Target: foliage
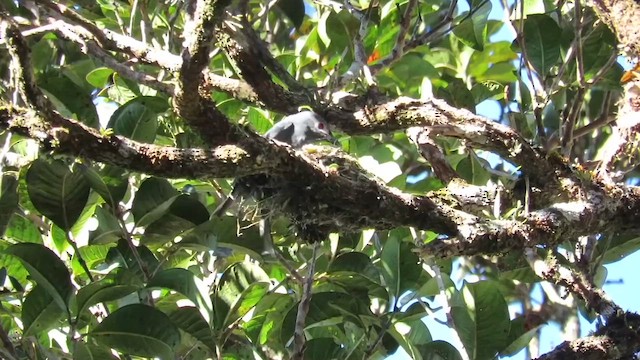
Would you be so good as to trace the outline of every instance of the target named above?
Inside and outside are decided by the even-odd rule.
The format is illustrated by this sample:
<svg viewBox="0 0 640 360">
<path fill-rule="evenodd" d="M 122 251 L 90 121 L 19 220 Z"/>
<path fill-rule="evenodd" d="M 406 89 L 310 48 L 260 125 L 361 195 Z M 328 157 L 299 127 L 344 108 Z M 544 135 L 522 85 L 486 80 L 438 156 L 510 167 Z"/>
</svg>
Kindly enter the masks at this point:
<svg viewBox="0 0 640 360">
<path fill-rule="evenodd" d="M 141 174 L 120 166 L 52 153 L 27 137 L 5 131 L 0 136 L 4 145 L 0 200 L 1 325 L 14 348 L 4 345 L 3 359 L 109 359 L 154 358 L 207 359 L 289 358 L 296 329 L 296 319 L 310 262 L 314 262 L 313 290 L 304 329 L 307 359 L 380 359 L 401 349 L 414 359 L 488 359 L 515 354 L 526 346 L 544 321 L 565 324 L 567 314 L 530 306 L 533 289 L 542 281 L 518 254 L 436 260 L 421 258 L 413 251 L 417 245 L 437 240 L 439 235 L 426 229 L 402 228 L 331 234 L 317 249 L 294 236 L 287 218 L 275 218 L 271 229 L 276 255 L 262 237 L 248 200 L 238 216 L 214 217 L 212 213 L 232 187 L 232 179 L 177 179 Z M 495 18 L 502 4 L 485 0 L 463 2 L 355 1 L 350 8 L 333 1 L 279 0 L 272 7 L 261 1 L 248 1 L 246 16 L 278 62 L 304 87 L 364 93 L 368 85 L 363 76 L 349 80 L 341 89 L 332 88 L 359 58 L 354 39 L 360 39 L 379 91 L 392 97 L 441 98 L 450 105 L 475 111 L 479 104 L 497 104 L 500 123 L 510 126 L 531 143 L 541 145 L 562 133 L 567 119 L 575 119 L 576 130 L 611 114 L 620 90 L 621 66 L 608 60 L 616 55 L 616 39 L 590 8 L 584 8 L 577 37 L 573 5 L 539 0 L 518 2 L 508 23 Z M 186 148 L 207 147 L 196 131 L 172 110 L 174 99 L 143 81 L 136 82 L 56 32 L 44 29 L 27 36 L 36 82 L 60 114 L 110 135 L 120 135 L 141 143 Z M 184 2 L 152 0 L 126 2 L 59 1 L 102 29 L 109 29 L 181 55 L 186 17 Z M 386 184 L 407 193 L 424 194 L 444 186 L 403 130 L 380 135 L 353 135 L 338 132 L 342 149 L 358 160 L 363 167 Z M 438 143 L 453 169 L 470 185 L 500 184 L 508 188 L 522 187 L 519 170 L 490 152 L 474 150 L 456 138 L 439 138 Z M 264 133 L 279 116 L 274 111 L 215 90 L 210 97 L 230 120 Z M 589 272 L 603 271 L 602 265 L 637 251 L 638 237 L 604 234 Z M 581 162 L 592 159 L 602 148 L 610 130 L 603 128 L 576 138 L 568 156 Z M 10 1 L 0 2 L 11 16 L 23 18 L 24 29 L 38 29 L 53 12 Z M 424 318 L 445 316 L 462 348 L 434 338 Z M 242 74 L 224 51 L 213 51 L 208 67 L 216 75 L 237 78 Z M 409 40 L 425 34 L 428 39 L 388 64 L 402 31 Z M 151 64 L 128 64 L 155 79 L 171 83 L 175 75 Z M 483 215 L 491 219 L 519 219 L 525 198 L 501 212 Z M 8 53 L 0 54 L 4 85 L 11 84 Z M 510 315 L 509 305 L 522 305 L 523 314 Z M 569 238 L 555 255 L 573 247 Z M 11 98 L 12 87 L 4 87 L 3 100 Z M 514 29 L 522 41 L 506 39 Z M 241 15 L 224 20 L 232 25 Z M 411 26 L 402 28 L 405 15 Z"/>
</svg>

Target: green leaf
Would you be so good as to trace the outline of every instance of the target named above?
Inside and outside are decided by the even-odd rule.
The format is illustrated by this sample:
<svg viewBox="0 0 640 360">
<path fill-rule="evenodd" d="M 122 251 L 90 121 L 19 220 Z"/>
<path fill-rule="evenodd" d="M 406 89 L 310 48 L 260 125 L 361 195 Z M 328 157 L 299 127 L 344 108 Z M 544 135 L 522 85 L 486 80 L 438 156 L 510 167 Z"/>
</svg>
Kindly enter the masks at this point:
<svg viewBox="0 0 640 360">
<path fill-rule="evenodd" d="M 131 211 L 138 226 L 146 226 L 157 220 L 168 211 L 172 204 L 179 195 L 178 191 L 165 179 L 155 178 L 147 178 L 140 186 L 134 198 Z"/>
<path fill-rule="evenodd" d="M 86 76 L 86 81 L 93 86 L 97 88 L 104 88 L 109 84 L 111 75 L 115 72 L 111 69 L 106 67 L 101 67 L 93 70 L 89 72 Z"/>
<path fill-rule="evenodd" d="M 110 249 L 105 260 L 109 264 L 117 264 L 123 268 L 131 271 L 126 272 L 128 277 L 126 283 L 135 285 L 143 283 L 144 277 L 143 272 L 141 266 L 147 269 L 148 273 L 154 273 L 159 266 L 159 263 L 153 252 L 147 247 L 143 245 L 135 246 L 137 253 L 142 264 L 139 263 L 131 248 L 125 239 L 120 239 L 117 246 Z"/>
<path fill-rule="evenodd" d="M 400 255 L 401 257 L 400 248 L 400 239 L 396 237 L 390 237 L 384 245 L 380 258 L 380 262 L 381 272 L 384 279 L 386 287 L 390 290 L 390 295 L 397 299 L 400 293 Z"/>
<path fill-rule="evenodd" d="M 417 354 L 422 353 L 422 349 L 427 345 L 432 342 L 432 337 L 427 327 L 423 322 L 421 318 L 413 319 L 402 320 L 395 322 L 389 332 L 398 342 L 413 359 L 418 358 Z M 426 313 L 422 312 L 421 317 L 426 316 Z"/>
<path fill-rule="evenodd" d="M 157 272 L 147 285 L 148 288 L 159 287 L 173 290 L 185 296 L 195 304 L 201 312 L 204 318 L 209 321 L 212 319 L 213 309 L 212 303 L 208 293 L 208 289 L 201 279 L 197 277 L 191 272 L 187 270 L 178 268 L 164 270 Z"/>
<path fill-rule="evenodd" d="M 64 317 L 65 312 L 53 299 L 49 292 L 43 286 L 37 285 L 28 293 L 24 300 L 22 307 L 22 315 L 21 319 L 24 325 L 24 336 L 40 336 L 56 326 L 59 320 Z"/>
<path fill-rule="evenodd" d="M 173 323 L 177 325 L 183 331 L 193 336 L 208 347 L 213 351 L 216 351 L 215 339 L 209 323 L 203 317 L 199 309 L 193 307 L 188 306 L 184 307 L 180 307 L 169 313 L 169 316 Z"/>
<path fill-rule="evenodd" d="M 38 86 L 41 87 L 49 99 L 55 104 L 57 109 L 64 115 L 77 119 L 88 126 L 95 128 L 99 127 L 98 116 L 90 94 L 90 90 L 84 89 L 79 86 L 75 83 L 67 76 L 58 70 L 54 70 L 41 74 L 38 78 Z"/>
<path fill-rule="evenodd" d="M 62 261 L 54 252 L 42 245 L 33 243 L 19 243 L 11 246 L 3 252 L 14 256 L 20 259 L 32 278 L 50 294 L 53 299 L 61 309 L 68 309 L 68 303 L 73 292 L 73 287 L 68 269 Z"/>
<path fill-rule="evenodd" d="M 244 315 L 259 299 L 266 294 L 270 278 L 261 267 L 257 264 L 249 262 L 240 262 L 232 265 L 225 270 L 220 279 L 216 293 L 217 297 L 224 302 L 230 311 L 225 312 L 215 311 L 216 323 L 220 328 L 223 324 L 227 325 Z"/>
<path fill-rule="evenodd" d="M 18 192 L 17 194 L 18 181 L 17 177 L 5 172 L 0 179 L 0 237 L 4 234 L 8 224 L 13 214 L 18 207 Z"/>
<path fill-rule="evenodd" d="M 141 304 L 132 304 L 123 307 L 112 313 L 90 332 L 88 335 L 100 343 L 125 353 L 148 357 L 158 357 L 162 359 L 174 359 L 174 349 L 180 342 L 180 332 L 178 328 L 166 314 L 152 307 Z"/>
<path fill-rule="evenodd" d="M 98 227 L 90 234 L 89 244 L 95 245 L 96 244 L 103 244 L 112 243 L 117 241 L 125 236 L 119 223 L 117 218 L 113 215 L 112 211 L 101 206 L 96 209 L 94 214 L 98 223 Z"/>
<path fill-rule="evenodd" d="M 303 21 L 305 13 L 305 6 L 303 0 L 278 0 L 276 5 L 280 10 L 284 12 L 287 17 L 293 22 L 296 28 L 299 28 Z"/>
<path fill-rule="evenodd" d="M 531 63 L 536 71 L 544 78 L 548 73 L 552 66 L 556 64 L 560 55 L 561 30 L 555 21 L 547 15 L 537 14 L 527 16 L 524 22 L 523 34 L 527 60 Z"/>
<path fill-rule="evenodd" d="M 398 229 L 391 232 L 382 250 L 379 266 L 387 288 L 391 295 L 395 299 L 390 299 L 392 305 L 405 291 L 414 290 L 419 287 L 419 280 L 423 275 L 426 282 L 426 276 L 420 267 L 417 255 L 411 251 L 413 245 L 401 240 L 409 236 L 408 230 L 404 229 Z"/>
<path fill-rule="evenodd" d="M 13 239 L 17 242 L 25 242 L 42 243 L 42 235 L 40 231 L 34 222 L 27 219 L 21 216 L 13 216 L 5 233 L 5 237 L 9 239 Z"/>
<path fill-rule="evenodd" d="M 63 162 L 59 161 L 49 162 L 39 159 L 33 162 L 29 168 L 26 175 L 27 190 L 31 201 L 37 210 L 63 230 L 69 231 L 80 216 L 87 202 L 90 189 L 86 179 L 78 172 L 71 172 Z"/>
<path fill-rule="evenodd" d="M 250 107 L 247 116 L 248 120 L 256 131 L 262 134 L 271 128 L 274 122 L 269 118 L 268 113 L 264 110 L 258 108 Z"/>
<path fill-rule="evenodd" d="M 79 289 L 76 297 L 77 313 L 79 315 L 90 307 L 102 302 L 112 301 L 120 299 L 134 292 L 140 288 L 132 285 L 123 285 L 115 284 L 112 280 L 104 279 L 88 284 L 80 289 Z"/>
<path fill-rule="evenodd" d="M 452 299 L 452 317 L 454 321 L 454 326 L 460 337 L 470 358 L 481 360 L 494 358 L 496 354 L 506 346 L 510 327 L 510 322 L 507 304 L 495 285 L 489 281 L 482 281 L 474 284 L 465 284 L 461 293 L 456 293 Z"/>
<path fill-rule="evenodd" d="M 278 337 L 284 319 L 287 314 L 294 304 L 294 299 L 290 296 L 285 294 L 271 293 L 264 296 L 260 302 L 256 306 L 251 319 L 244 323 L 243 327 L 247 333 L 247 336 L 255 343 L 262 345 L 269 344 L 269 346 L 282 346 L 279 341 Z"/>
<path fill-rule="evenodd" d="M 361 297 L 353 297 L 352 295 L 338 292 L 321 292 L 319 293 L 314 293 L 311 299 L 307 316 L 305 323 L 307 329 L 312 328 L 318 328 L 317 331 L 327 330 L 331 331 L 336 329 L 336 325 L 341 324 L 348 320 L 362 327 L 366 327 L 362 320 L 364 318 L 370 319 L 371 313 L 369 306 L 369 300 Z M 281 341 L 286 343 L 293 335 L 297 310 L 297 304 L 289 309 L 282 325 L 281 337 Z"/>
<path fill-rule="evenodd" d="M 598 241 L 598 249 L 605 252 L 602 256 L 604 264 L 612 263 L 620 260 L 636 252 L 640 247 L 640 237 L 638 237 L 634 234 L 625 234 L 621 235 L 609 235 L 611 238 L 608 248 L 603 249 L 607 241 Z"/>
<path fill-rule="evenodd" d="M 453 30 L 453 34 L 461 40 L 466 45 L 476 50 L 481 51 L 484 49 L 484 44 L 487 37 L 487 22 L 490 11 L 491 13 L 492 6 L 490 1 L 483 1 L 479 8 L 472 9 L 473 15 L 463 14 L 459 17 L 465 17 Z"/>
<path fill-rule="evenodd" d="M 99 171 L 84 165 L 80 165 L 79 169 L 85 177 L 93 190 L 97 192 L 107 203 L 113 207 L 116 207 L 123 198 L 126 192 L 128 185 L 128 179 L 123 169 L 115 166 L 106 166 Z"/>
<path fill-rule="evenodd" d="M 509 335 L 506 344 L 508 344 L 504 349 L 500 351 L 500 356 L 513 356 L 529 345 L 529 344 L 541 326 L 541 323 L 531 323 L 527 324 L 527 318 L 524 316 L 519 316 L 511 321 Z"/>
<path fill-rule="evenodd" d="M 147 143 L 151 143 L 155 140 L 158 124 L 157 119 L 159 114 L 165 112 L 168 107 L 167 100 L 159 97 L 139 96 L 129 101 L 117 109 L 112 115 L 107 126 L 113 129 L 115 134 L 125 136 L 134 140 Z"/>
<path fill-rule="evenodd" d="M 314 360 L 337 359 L 342 357 L 340 355 L 344 347 L 338 344 L 337 345 L 333 338 L 325 337 L 320 338 L 315 338 L 308 340 L 305 345 L 304 359 Z"/>
<path fill-rule="evenodd" d="M 113 355 L 108 347 L 99 346 L 92 344 L 88 344 L 84 342 L 80 341 L 74 341 L 73 360 L 118 360 L 118 358 Z"/>
<path fill-rule="evenodd" d="M 456 348 L 452 345 L 444 341 L 438 340 L 425 345 L 426 346 L 421 347 L 420 353 L 423 360 L 462 360 L 462 357 Z"/>
</svg>

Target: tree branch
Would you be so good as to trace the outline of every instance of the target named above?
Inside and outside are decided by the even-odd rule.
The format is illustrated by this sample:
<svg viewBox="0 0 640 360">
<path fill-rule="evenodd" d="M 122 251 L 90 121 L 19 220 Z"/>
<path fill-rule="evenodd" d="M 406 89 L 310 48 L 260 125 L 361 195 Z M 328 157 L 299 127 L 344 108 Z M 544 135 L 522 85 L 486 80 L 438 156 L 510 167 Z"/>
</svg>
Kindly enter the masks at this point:
<svg viewBox="0 0 640 360">
<path fill-rule="evenodd" d="M 187 42 L 182 53 L 182 65 L 178 76 L 179 80 L 176 88 L 175 105 L 178 114 L 184 118 L 193 127 L 198 130 L 203 139 L 211 145 L 226 144 L 236 141 L 242 136 L 222 112 L 218 110 L 214 103 L 206 98 L 207 94 L 201 94 L 200 87 L 203 81 L 203 70 L 209 65 L 209 56 L 216 26 L 221 22 L 224 9 L 230 1 L 198 0 L 193 17 L 185 26 L 185 33 L 184 38 Z"/>
</svg>

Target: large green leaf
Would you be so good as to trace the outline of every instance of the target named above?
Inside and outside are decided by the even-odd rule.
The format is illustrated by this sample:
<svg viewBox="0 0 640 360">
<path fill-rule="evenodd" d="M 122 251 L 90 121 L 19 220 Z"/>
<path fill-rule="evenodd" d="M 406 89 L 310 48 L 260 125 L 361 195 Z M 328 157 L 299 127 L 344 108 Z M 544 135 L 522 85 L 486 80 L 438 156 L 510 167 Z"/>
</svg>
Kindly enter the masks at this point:
<svg viewBox="0 0 640 360">
<path fill-rule="evenodd" d="M 250 262 L 240 262 L 232 265 L 224 271 L 220 279 L 216 293 L 216 305 L 222 305 L 228 311 L 221 311 L 216 306 L 215 315 L 216 325 L 219 327 L 229 324 L 242 316 L 254 306 L 260 298 L 265 295 L 269 285 L 270 278 L 258 264 Z"/>
<path fill-rule="evenodd" d="M 198 308 L 186 306 L 188 307 L 180 307 L 169 313 L 170 319 L 183 331 L 193 336 L 212 350 L 214 352 L 216 348 L 214 336 L 208 321 L 203 316 Z"/>
<path fill-rule="evenodd" d="M 164 270 L 157 272 L 147 285 L 147 287 L 159 287 L 171 289 L 183 295 L 193 302 L 200 310 L 204 318 L 208 321 L 212 320 L 213 308 L 211 300 L 208 294 L 208 289 L 202 280 L 197 277 L 191 272 L 187 270 L 178 268 Z"/>
<path fill-rule="evenodd" d="M 116 284 L 111 280 L 105 279 L 88 284 L 80 289 L 79 289 L 76 297 L 77 313 L 79 315 L 90 307 L 99 303 L 109 301 L 114 301 L 132 293 L 138 289 L 138 287 L 131 285 L 122 285 Z"/>
<path fill-rule="evenodd" d="M 54 252 L 42 245 L 33 243 L 19 243 L 11 246 L 3 252 L 14 256 L 20 259 L 24 266 L 35 281 L 46 290 L 61 309 L 68 309 L 68 303 L 73 292 L 73 286 L 71 282 L 69 271 L 63 262 Z"/>
<path fill-rule="evenodd" d="M 99 126 L 97 113 L 90 94 L 90 89 L 82 88 L 66 75 L 56 69 L 42 73 L 38 78 L 38 86 L 41 87 L 47 96 L 56 106 L 56 107 L 63 115 L 78 119 L 85 124 L 91 127 L 97 128 Z"/>
<path fill-rule="evenodd" d="M 90 332 L 89 336 L 96 340 L 97 342 L 129 354 L 150 357 L 158 357 L 162 359 L 174 359 L 174 349 L 180 342 L 180 332 L 178 328 L 166 314 L 152 307 L 141 304 L 132 304 L 123 307 L 112 313 Z"/>
<path fill-rule="evenodd" d="M 512 356 L 516 354 L 528 345 L 536 334 L 541 325 L 541 323 L 530 322 L 528 325 L 526 316 L 519 316 L 511 321 L 509 334 L 506 347 L 500 351 L 500 356 Z M 537 317 L 532 316 L 531 320 Z"/>
<path fill-rule="evenodd" d="M 427 344 L 421 348 L 421 355 L 423 360 L 463 360 L 462 356 L 454 346 L 444 341 L 439 340 Z"/>
<path fill-rule="evenodd" d="M 556 65 L 560 54 L 561 29 L 558 25 L 551 17 L 541 14 L 534 14 L 528 16 L 524 21 L 524 42 L 527 59 L 538 73 L 543 77 L 547 75 L 552 66 Z"/>
<path fill-rule="evenodd" d="M 27 188 L 30 199 L 38 211 L 62 229 L 68 232 L 80 216 L 87 202 L 90 190 L 88 182 L 80 172 L 71 172 L 67 166 L 61 161 L 49 162 L 39 159 L 33 162 L 29 168 L 26 175 Z"/>
<path fill-rule="evenodd" d="M 464 14 L 459 16 L 464 18 L 453 30 L 453 34 L 461 40 L 466 45 L 476 50 L 481 51 L 484 49 L 484 44 L 487 39 L 487 24 L 489 13 L 491 12 L 492 6 L 490 1 L 484 1 L 479 4 L 479 6 L 472 9 L 473 13 L 469 16 L 469 14 Z"/>
<path fill-rule="evenodd" d="M 110 209 L 101 206 L 96 208 L 95 213 L 95 217 L 98 223 L 97 229 L 91 232 L 89 242 L 91 244 L 103 244 L 112 243 L 117 241 L 125 236 L 122 230 L 122 228 L 118 220 Z"/>
<path fill-rule="evenodd" d="M 36 224 L 22 216 L 16 216 L 12 217 L 8 226 L 5 233 L 5 238 L 12 239 L 16 242 L 25 242 L 42 243 L 42 235 Z"/>
<path fill-rule="evenodd" d="M 244 323 L 243 327 L 247 333 L 248 337 L 255 343 L 262 345 L 269 344 L 269 346 L 281 346 L 277 334 L 279 334 L 285 317 L 294 304 L 294 300 L 291 296 L 284 294 L 272 293 L 264 296 L 255 308 L 251 319 Z"/>
<path fill-rule="evenodd" d="M 90 167 L 83 165 L 78 167 L 89 183 L 92 189 L 98 193 L 107 203 L 115 208 L 125 195 L 128 185 L 128 179 L 123 169 L 115 166 L 106 166 L 102 169 L 98 171 Z"/>
<path fill-rule="evenodd" d="M 277 0 L 276 5 L 280 10 L 284 12 L 287 17 L 293 22 L 296 28 L 300 27 L 303 21 L 305 13 L 305 6 L 303 0 Z"/>
<path fill-rule="evenodd" d="M 138 226 L 145 226 L 158 219 L 168 211 L 172 204 L 179 195 L 178 191 L 172 187 L 168 180 L 157 178 L 147 178 L 140 186 L 135 196 L 131 210 L 134 217 L 135 221 Z"/>
<path fill-rule="evenodd" d="M 17 192 L 18 180 L 15 176 L 5 172 L 0 179 L 0 236 L 3 235 L 10 220 L 14 212 L 18 206 L 18 194 Z"/>
<path fill-rule="evenodd" d="M 58 320 L 62 319 L 65 315 L 65 311 L 55 302 L 49 292 L 43 286 L 37 285 L 28 293 L 24 300 L 22 307 L 22 315 L 21 319 L 23 323 L 25 336 L 38 336 L 45 333 L 49 330 L 57 325 Z"/>
<path fill-rule="evenodd" d="M 168 106 L 166 99 L 157 97 L 143 96 L 139 96 L 129 101 L 117 109 L 112 115 L 109 121 L 108 127 L 113 129 L 115 134 L 122 135 L 137 141 L 148 143 L 153 143 L 155 138 L 158 125 L 157 119 L 159 114 L 167 110 Z"/>
<path fill-rule="evenodd" d="M 503 297 L 493 283 L 489 281 L 483 281 L 472 284 L 465 284 L 461 292 L 455 294 L 452 300 L 452 315 L 454 326 L 460 337 L 470 358 L 481 360 L 486 359 L 493 359 L 497 353 L 503 349 L 507 344 L 510 326 L 508 307 Z"/>
<path fill-rule="evenodd" d="M 73 360 L 118 360 L 118 358 L 113 355 L 108 347 L 103 346 L 99 346 L 92 344 L 88 344 L 82 341 L 74 341 Z"/>
</svg>

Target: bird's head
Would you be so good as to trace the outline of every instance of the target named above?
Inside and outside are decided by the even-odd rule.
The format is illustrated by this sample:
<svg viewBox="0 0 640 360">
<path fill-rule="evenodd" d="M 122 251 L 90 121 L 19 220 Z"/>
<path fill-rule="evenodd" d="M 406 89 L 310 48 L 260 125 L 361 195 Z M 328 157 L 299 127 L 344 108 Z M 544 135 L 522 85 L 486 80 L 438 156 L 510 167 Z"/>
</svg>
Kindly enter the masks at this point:
<svg viewBox="0 0 640 360">
<path fill-rule="evenodd" d="M 336 144 L 337 140 L 333 136 L 331 132 L 328 124 L 321 116 L 314 112 L 310 111 L 305 111 L 300 113 L 304 119 L 303 124 L 303 128 L 305 143 L 308 143 L 320 140 L 326 140 Z"/>
</svg>

